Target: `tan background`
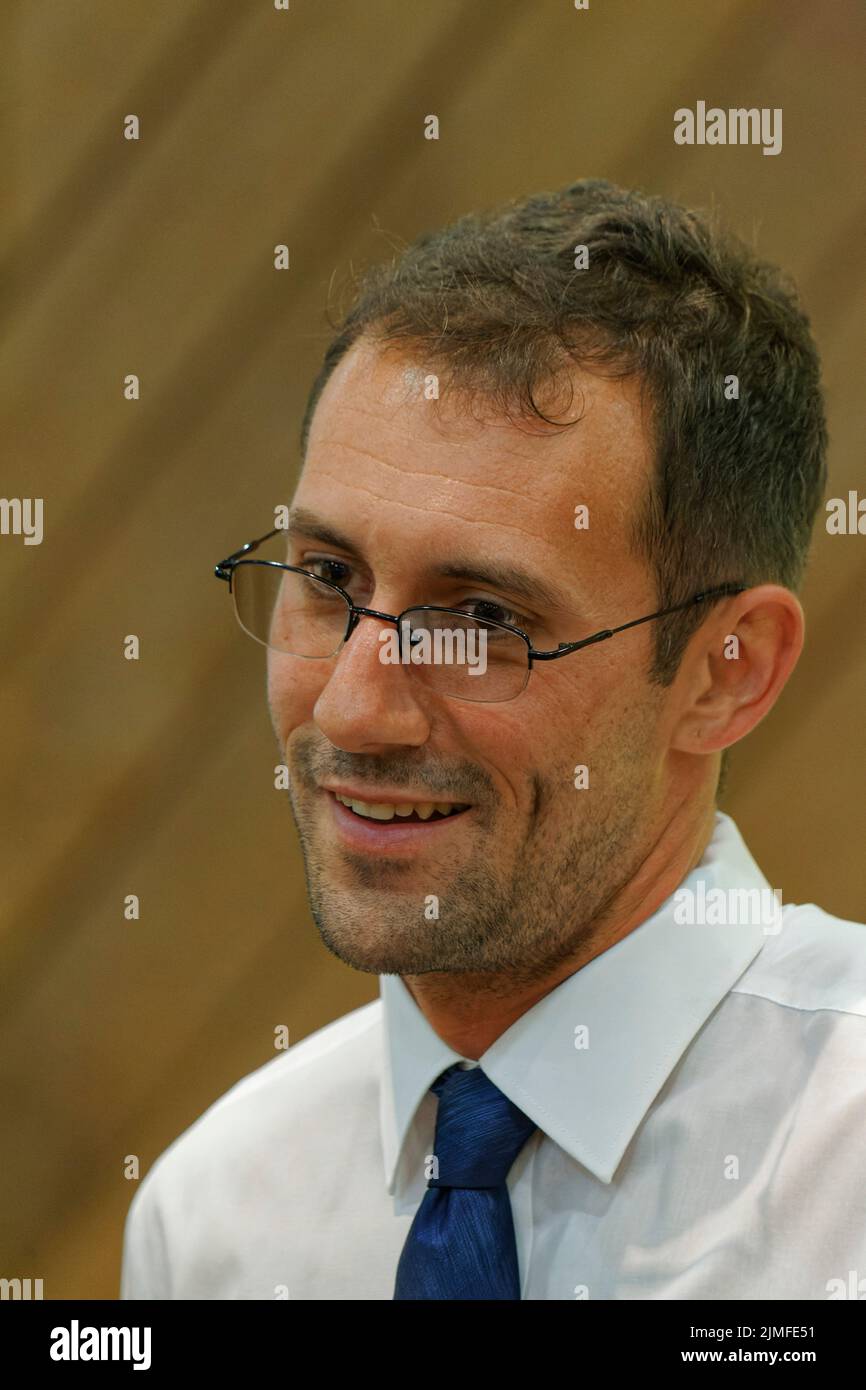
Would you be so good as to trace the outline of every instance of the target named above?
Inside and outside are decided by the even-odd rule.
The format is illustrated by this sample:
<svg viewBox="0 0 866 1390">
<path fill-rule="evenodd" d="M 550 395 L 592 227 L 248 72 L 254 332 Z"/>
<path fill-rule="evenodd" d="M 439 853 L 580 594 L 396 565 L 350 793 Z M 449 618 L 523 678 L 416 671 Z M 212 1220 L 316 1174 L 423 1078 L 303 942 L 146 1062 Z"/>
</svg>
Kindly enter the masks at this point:
<svg viewBox="0 0 866 1390">
<path fill-rule="evenodd" d="M 238 631 L 212 564 L 270 524 L 273 505 L 291 498 L 301 409 L 329 334 L 323 311 L 330 279 L 469 209 L 596 174 L 723 210 L 734 225 L 799 278 L 824 356 L 832 435 L 830 497 L 865 485 L 861 444 L 864 186 L 856 172 L 862 129 L 863 22 L 854 3 L 593 0 L 585 13 L 566 0 L 296 0 L 281 14 L 266 0 L 93 0 L 72 4 L 6 3 L 0 21 L 5 178 L 0 281 L 4 495 L 45 497 L 45 539 L 39 547 L 0 537 L 2 716 L 5 744 L 2 837 L 2 1159 L 0 1275 L 44 1278 L 46 1297 L 117 1297 L 122 1223 L 135 1185 L 122 1177 L 124 1155 L 139 1154 L 142 1170 L 231 1083 L 273 1056 L 273 1028 L 285 1023 L 293 1041 L 377 994 L 376 979 L 345 969 L 321 947 L 308 914 L 301 864 L 285 795 L 272 790 L 275 749 L 264 702 L 264 653 Z M 866 537 L 829 537 L 820 530 L 807 589 L 808 648 L 776 711 L 736 754 L 727 806 L 785 901 L 816 901 L 839 916 L 866 919 L 866 860 L 863 853 Z M 784 151 L 674 146 L 673 110 L 697 102 L 784 108 Z M 438 144 L 422 139 L 423 118 L 434 111 L 442 123 Z M 142 400 L 123 400 L 125 373 L 141 375 Z M 272 269 L 275 242 L 291 247 L 290 272 Z M 125 894 L 141 895 L 141 921 L 123 920 Z M 141 117 L 139 143 L 121 138 L 123 116 Z M 122 658 L 125 634 L 141 636 L 141 661 Z"/>
</svg>

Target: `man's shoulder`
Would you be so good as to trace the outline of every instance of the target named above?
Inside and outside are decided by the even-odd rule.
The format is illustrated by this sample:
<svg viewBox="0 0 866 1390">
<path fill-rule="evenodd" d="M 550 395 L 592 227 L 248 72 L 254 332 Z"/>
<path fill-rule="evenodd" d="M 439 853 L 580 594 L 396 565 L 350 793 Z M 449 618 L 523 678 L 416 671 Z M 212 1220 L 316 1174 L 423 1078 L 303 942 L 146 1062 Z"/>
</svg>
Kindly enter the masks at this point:
<svg viewBox="0 0 866 1390">
<path fill-rule="evenodd" d="M 358 1073 L 370 1059 L 380 1034 L 382 1019 L 382 1001 L 377 999 L 331 1021 L 280 1053 L 237 1082 L 204 1113 L 202 1119 L 223 1107 L 241 1106 L 272 1090 L 284 1091 L 312 1084 L 319 1090 L 329 1085 L 354 1084 Z"/>
<path fill-rule="evenodd" d="M 785 905 L 780 925 L 769 928 L 761 950 L 733 988 L 732 994 L 749 994 L 806 1013 L 828 1010 L 858 1017 L 866 1023 L 866 924 L 836 917 L 813 903 Z"/>
<path fill-rule="evenodd" d="M 252 1229 L 257 1215 L 288 1200 L 287 1193 L 302 1204 L 313 1175 L 339 1150 L 349 1132 L 354 1142 L 375 1145 L 381 1048 L 381 1000 L 376 1000 L 333 1021 L 242 1078 L 214 1102 L 158 1156 L 142 1180 L 130 1204 L 126 1222 L 121 1287 L 121 1298 L 170 1298 L 175 1284 L 174 1266 L 184 1269 L 205 1249 L 214 1260 L 222 1239 L 234 1240 L 233 1230 Z M 286 1185 L 286 1174 L 297 1180 Z"/>
<path fill-rule="evenodd" d="M 369 1104 L 378 1085 L 382 1008 L 379 998 L 327 1024 L 245 1076 L 218 1098 L 157 1157 L 144 1180 L 149 1185 L 182 1167 L 194 1172 L 202 1159 L 218 1152 L 226 1159 L 241 1148 L 283 1138 L 313 1117 L 314 1110 L 342 1104 L 346 1095 Z"/>
</svg>

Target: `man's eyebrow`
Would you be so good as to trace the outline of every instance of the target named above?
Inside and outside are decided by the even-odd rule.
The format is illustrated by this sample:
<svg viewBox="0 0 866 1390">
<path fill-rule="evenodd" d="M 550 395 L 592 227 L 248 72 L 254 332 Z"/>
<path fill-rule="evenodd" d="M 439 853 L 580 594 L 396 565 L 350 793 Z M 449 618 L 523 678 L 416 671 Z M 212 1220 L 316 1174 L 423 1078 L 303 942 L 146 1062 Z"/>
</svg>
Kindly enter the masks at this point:
<svg viewBox="0 0 866 1390">
<path fill-rule="evenodd" d="M 454 579 L 507 591 L 519 598 L 538 607 L 567 610 L 574 608 L 574 597 L 516 566 L 458 556 L 431 566 L 428 571 L 431 577 Z M 364 558 L 356 544 L 309 509 L 300 507 L 290 511 L 286 532 L 289 536 L 303 536 L 336 547 L 359 559 Z"/>
<path fill-rule="evenodd" d="M 518 567 L 485 561 L 481 562 L 459 557 L 431 567 L 430 573 L 438 577 L 455 579 L 512 593 L 524 601 L 541 609 L 567 609 L 574 606 L 574 600 L 563 592 L 550 586 L 537 577 Z"/>
<path fill-rule="evenodd" d="M 288 536 L 305 537 L 342 549 L 361 559 L 360 553 L 352 541 L 327 524 L 314 512 L 306 508 L 298 507 L 290 511 L 285 531 Z"/>
</svg>

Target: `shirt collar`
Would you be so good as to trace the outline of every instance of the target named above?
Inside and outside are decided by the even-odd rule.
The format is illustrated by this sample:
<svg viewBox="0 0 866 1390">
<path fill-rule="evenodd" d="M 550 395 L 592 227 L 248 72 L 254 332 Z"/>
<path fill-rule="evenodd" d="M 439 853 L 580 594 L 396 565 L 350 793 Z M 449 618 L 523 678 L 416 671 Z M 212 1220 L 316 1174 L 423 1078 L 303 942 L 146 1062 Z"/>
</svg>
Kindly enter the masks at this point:
<svg viewBox="0 0 866 1390">
<path fill-rule="evenodd" d="M 541 1130 L 602 1181 L 609 1184 L 630 1141 L 654 1099 L 688 1045 L 764 944 L 762 924 L 684 925 L 676 921 L 674 893 L 651 917 L 556 987 L 504 1032 L 478 1060 L 487 1075 Z M 384 1018 L 383 1082 L 380 1095 L 380 1118 L 387 1188 L 394 1195 L 400 1160 L 415 1113 L 433 1081 L 448 1065 L 465 1060 L 436 1034 L 398 975 L 381 975 L 380 984 Z M 770 889 L 732 818 L 717 810 L 713 834 L 701 862 L 676 890 L 693 889 L 701 879 L 706 889 Z M 575 1048 L 575 1027 L 588 1027 L 589 1047 Z"/>
</svg>

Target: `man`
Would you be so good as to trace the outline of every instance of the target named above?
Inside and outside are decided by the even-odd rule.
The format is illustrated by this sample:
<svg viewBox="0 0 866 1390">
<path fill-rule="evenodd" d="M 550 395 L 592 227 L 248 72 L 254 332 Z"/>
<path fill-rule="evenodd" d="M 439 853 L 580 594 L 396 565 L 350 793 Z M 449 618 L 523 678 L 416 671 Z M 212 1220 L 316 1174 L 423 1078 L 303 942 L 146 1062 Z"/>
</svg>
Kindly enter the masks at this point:
<svg viewBox="0 0 866 1390">
<path fill-rule="evenodd" d="M 587 180 L 421 237 L 397 262 L 369 272 L 315 382 L 302 430 L 303 467 L 286 529 L 222 562 L 244 628 L 267 645 L 269 702 L 301 842 L 313 915 L 327 948 L 355 968 L 380 975 L 381 998 L 320 1030 L 236 1085 L 161 1155 L 135 1197 L 127 1222 L 122 1297 L 188 1299 L 820 1299 L 849 1295 L 851 1270 L 866 1275 L 866 937 L 859 925 L 780 902 L 716 800 L 723 754 L 773 709 L 805 640 L 798 589 L 825 480 L 825 430 L 816 350 L 793 292 L 775 271 L 685 209 Z M 465 637 L 455 660 L 431 639 Z"/>
</svg>

